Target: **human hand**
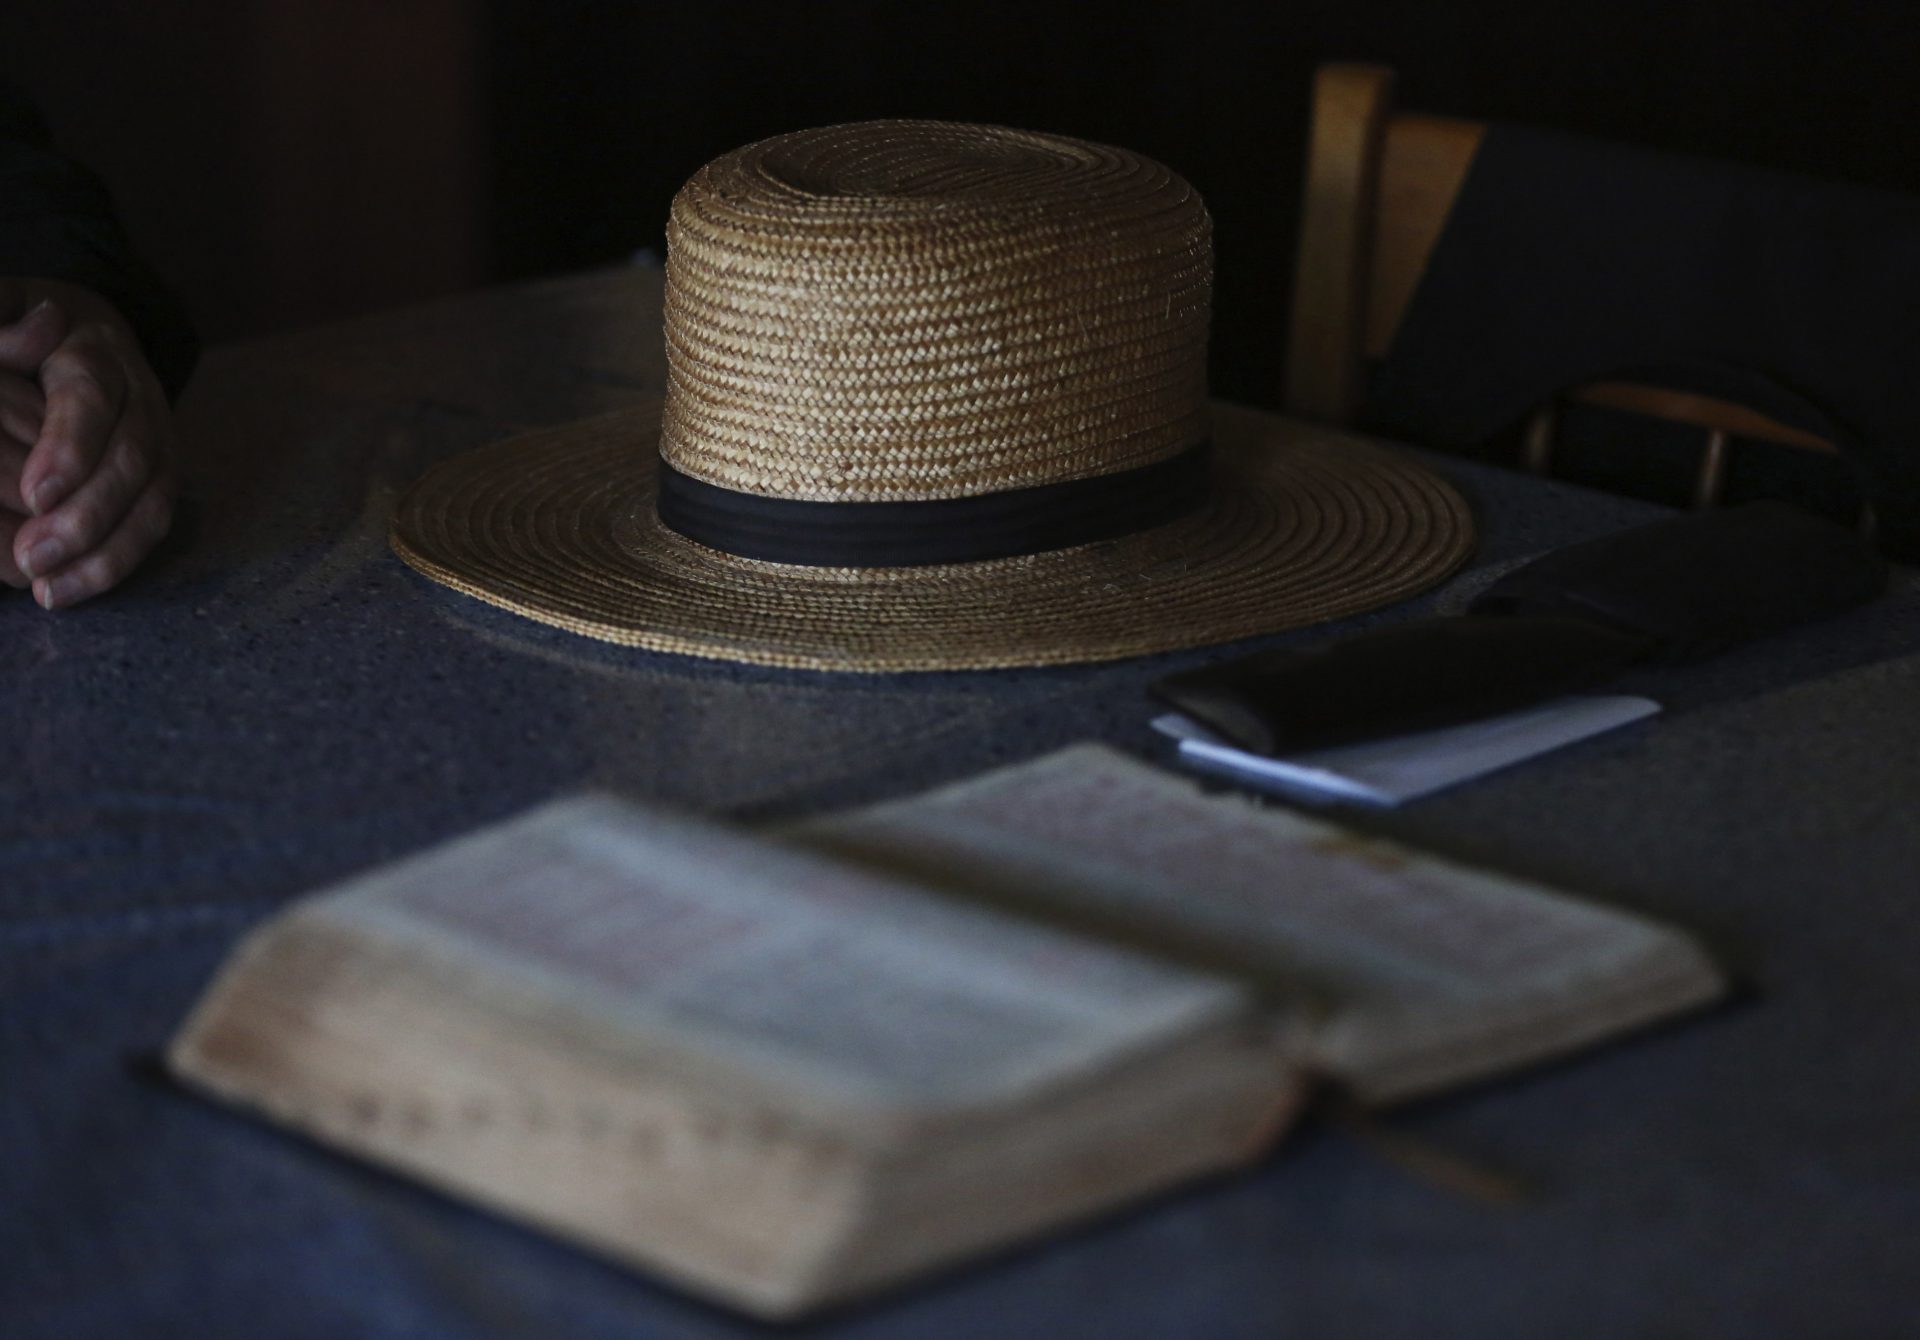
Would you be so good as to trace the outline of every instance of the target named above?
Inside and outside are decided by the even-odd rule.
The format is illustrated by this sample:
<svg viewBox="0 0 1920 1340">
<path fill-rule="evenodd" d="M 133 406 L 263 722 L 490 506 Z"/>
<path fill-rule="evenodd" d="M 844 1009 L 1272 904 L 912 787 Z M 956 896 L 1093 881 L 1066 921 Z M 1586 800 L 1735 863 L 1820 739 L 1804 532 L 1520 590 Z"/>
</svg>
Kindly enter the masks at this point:
<svg viewBox="0 0 1920 1340">
<path fill-rule="evenodd" d="M 20 590 L 30 584 L 13 559 L 12 548 L 18 526 L 30 515 L 19 489 L 21 471 L 40 433 L 44 412 L 44 400 L 36 382 L 16 374 L 0 372 L 0 583 Z"/>
<path fill-rule="evenodd" d="M 32 585 L 35 598 L 46 609 L 60 608 L 97 595 L 123 579 L 165 535 L 171 523 L 175 487 L 171 414 L 165 396 L 130 326 L 111 304 L 87 288 L 51 279 L 0 279 L 0 380 L 30 379 L 41 397 L 40 422 L 11 485 L 19 511 L 7 518 L 9 487 L 0 484 L 0 538 L 7 541 L 7 559 L 0 563 L 0 580 Z M 34 405 L 15 387 L 0 402 L 17 426 L 29 423 Z M 12 474 L 5 444 L 0 441 L 0 480 Z"/>
</svg>

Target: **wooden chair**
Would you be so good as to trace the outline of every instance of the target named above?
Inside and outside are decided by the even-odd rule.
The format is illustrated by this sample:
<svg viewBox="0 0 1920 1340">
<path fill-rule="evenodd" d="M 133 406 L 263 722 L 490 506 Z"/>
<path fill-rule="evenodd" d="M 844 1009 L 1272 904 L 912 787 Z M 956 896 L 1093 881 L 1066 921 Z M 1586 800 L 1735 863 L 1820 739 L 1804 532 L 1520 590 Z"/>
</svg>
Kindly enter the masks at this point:
<svg viewBox="0 0 1920 1340">
<path fill-rule="evenodd" d="M 1369 363 L 1385 356 L 1484 135 L 1486 123 L 1393 110 L 1393 71 L 1374 65 L 1330 64 L 1316 72 L 1285 384 L 1285 409 L 1300 417 L 1342 425 L 1355 421 Z M 1698 427 L 1706 435 L 1692 492 L 1696 506 L 1711 506 L 1722 496 L 1730 438 L 1759 440 L 1833 454 L 1833 443 L 1738 404 L 1712 397 L 1617 381 L 1603 381 L 1570 388 L 1532 415 L 1523 436 L 1522 462 L 1538 472 L 1549 469 L 1560 403 L 1572 401 Z"/>
</svg>

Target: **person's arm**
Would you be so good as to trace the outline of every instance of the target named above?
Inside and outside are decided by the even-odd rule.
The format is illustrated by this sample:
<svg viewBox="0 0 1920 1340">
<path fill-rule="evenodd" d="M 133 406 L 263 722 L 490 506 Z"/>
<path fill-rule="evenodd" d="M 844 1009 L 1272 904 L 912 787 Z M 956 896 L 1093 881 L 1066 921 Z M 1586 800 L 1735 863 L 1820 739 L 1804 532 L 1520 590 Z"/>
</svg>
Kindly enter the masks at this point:
<svg viewBox="0 0 1920 1340">
<path fill-rule="evenodd" d="M 40 431 L 17 468 L 0 430 L 0 540 L 10 541 L 0 580 L 32 583 L 36 600 L 52 609 L 95 596 L 124 578 L 166 533 L 174 494 L 170 397 L 184 385 L 198 351 L 192 331 L 162 286 L 138 260 L 121 232 L 104 189 L 86 171 L 54 152 L 44 125 L 23 98 L 0 85 L 0 378 L 27 379 L 42 395 Z M 16 402 L 10 412 L 17 422 L 24 412 Z"/>
</svg>

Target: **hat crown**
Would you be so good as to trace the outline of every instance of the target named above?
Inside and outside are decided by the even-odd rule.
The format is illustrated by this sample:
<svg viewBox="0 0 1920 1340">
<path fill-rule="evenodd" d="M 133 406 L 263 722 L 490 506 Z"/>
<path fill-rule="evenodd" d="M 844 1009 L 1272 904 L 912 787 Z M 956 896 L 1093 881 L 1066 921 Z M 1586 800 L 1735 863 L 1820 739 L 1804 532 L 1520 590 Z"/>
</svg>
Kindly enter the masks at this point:
<svg viewBox="0 0 1920 1340">
<path fill-rule="evenodd" d="M 707 484 L 768 497 L 820 501 L 910 501 L 970 497 L 1132 470 L 1179 455 L 1206 436 L 1205 367 L 1212 270 L 1210 220 L 1196 191 L 1155 161 L 1099 144 L 990 126 L 885 120 L 799 132 L 745 146 L 702 168 L 676 196 L 668 228 L 666 327 L 669 385 L 659 453 L 676 471 Z"/>
</svg>

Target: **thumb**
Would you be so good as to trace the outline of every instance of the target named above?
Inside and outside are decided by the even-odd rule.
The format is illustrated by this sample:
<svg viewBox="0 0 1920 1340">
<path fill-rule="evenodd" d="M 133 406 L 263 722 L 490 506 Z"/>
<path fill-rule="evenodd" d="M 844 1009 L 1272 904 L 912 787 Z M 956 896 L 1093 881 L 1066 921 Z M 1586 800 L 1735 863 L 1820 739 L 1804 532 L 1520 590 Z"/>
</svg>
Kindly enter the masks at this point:
<svg viewBox="0 0 1920 1340">
<path fill-rule="evenodd" d="M 69 325 L 66 313 L 52 298 L 44 299 L 8 324 L 0 326 L 0 369 L 28 376 L 36 375 L 45 361 L 67 336 Z"/>
</svg>

